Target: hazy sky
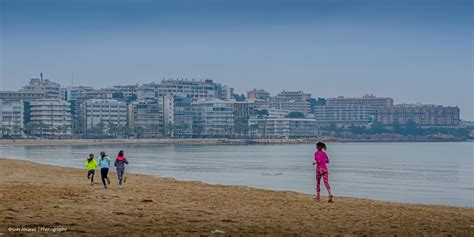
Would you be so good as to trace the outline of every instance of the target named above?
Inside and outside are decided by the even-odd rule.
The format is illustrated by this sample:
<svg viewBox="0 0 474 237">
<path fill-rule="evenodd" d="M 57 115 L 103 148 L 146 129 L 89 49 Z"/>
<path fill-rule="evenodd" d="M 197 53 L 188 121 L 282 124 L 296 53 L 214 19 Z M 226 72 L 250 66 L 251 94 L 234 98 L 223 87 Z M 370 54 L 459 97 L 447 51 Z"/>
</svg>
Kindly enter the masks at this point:
<svg viewBox="0 0 474 237">
<path fill-rule="evenodd" d="M 236 88 L 236 92 L 243 93 L 253 88 L 265 88 L 274 94 L 284 89 L 306 91 L 316 97 L 347 96 L 359 96 L 365 93 L 394 97 L 396 103 L 423 103 L 461 106 L 462 119 L 474 120 L 473 97 L 473 1 L 401 0 L 347 1 L 339 0 L 324 1 L 276 0 L 234 1 L 216 0 L 122 1 L 112 0 L 0 0 L 1 21 L 0 52 L 0 89 L 17 89 L 42 72 L 49 78 L 64 85 L 70 85 L 73 76 L 75 85 L 105 87 L 116 84 L 132 84 L 158 81 L 164 78 L 208 78 Z"/>
</svg>

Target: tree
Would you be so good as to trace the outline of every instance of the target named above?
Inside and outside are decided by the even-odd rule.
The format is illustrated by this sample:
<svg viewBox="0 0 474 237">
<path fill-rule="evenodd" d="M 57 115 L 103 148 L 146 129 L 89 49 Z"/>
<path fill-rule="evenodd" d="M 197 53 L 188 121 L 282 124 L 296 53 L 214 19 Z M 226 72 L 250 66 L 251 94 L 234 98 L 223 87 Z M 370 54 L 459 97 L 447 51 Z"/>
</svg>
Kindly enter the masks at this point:
<svg viewBox="0 0 474 237">
<path fill-rule="evenodd" d="M 165 135 L 168 137 L 172 137 L 174 133 L 174 127 L 173 123 L 170 122 L 166 124 L 164 130 L 165 128 Z"/>
<path fill-rule="evenodd" d="M 269 116 L 268 110 L 256 110 L 255 113 L 257 115 L 257 119 L 258 118 L 262 119 L 261 118 Z"/>
<path fill-rule="evenodd" d="M 378 134 L 387 133 L 389 130 L 386 129 L 382 124 L 378 123 L 373 123 L 368 131 L 371 134 Z"/>
<path fill-rule="evenodd" d="M 193 125 L 192 127 L 193 131 L 193 135 L 200 137 L 204 131 L 204 127 L 201 125 Z"/>
<path fill-rule="evenodd" d="M 249 131 L 250 131 L 252 136 L 256 136 L 255 135 L 259 127 L 259 125 L 257 124 L 253 124 L 249 126 Z"/>
<path fill-rule="evenodd" d="M 410 135 L 423 135 L 423 130 L 419 128 L 415 122 L 411 120 L 410 120 L 406 123 L 405 128 L 405 134 Z"/>
<path fill-rule="evenodd" d="M 367 132 L 365 127 L 361 126 L 356 126 L 352 124 L 352 125 L 348 127 L 348 131 L 352 133 L 353 134 L 366 134 Z"/>
<path fill-rule="evenodd" d="M 239 120 L 234 123 L 234 129 L 233 129 L 236 134 L 240 135 L 244 135 L 248 133 L 249 129 L 248 122 L 247 122 L 244 120 Z"/>
<path fill-rule="evenodd" d="M 305 115 L 303 113 L 299 112 L 289 112 L 291 113 L 287 113 L 289 114 L 284 117 L 288 118 L 305 118 Z"/>
<path fill-rule="evenodd" d="M 112 93 L 112 97 L 113 99 L 122 100 L 124 99 L 124 95 L 123 92 L 119 91 L 114 92 Z"/>
<path fill-rule="evenodd" d="M 137 100 L 137 95 L 136 94 L 132 94 L 132 95 L 127 97 L 126 100 L 127 103 L 130 103 Z"/>
<path fill-rule="evenodd" d="M 236 101 L 245 101 L 246 99 L 245 95 L 243 94 L 242 94 L 239 96 L 238 94 L 234 94 L 233 96 Z"/>
<path fill-rule="evenodd" d="M 394 133 L 401 134 L 402 132 L 402 128 L 399 122 L 397 121 L 396 120 L 394 124 L 393 122 L 392 128 L 394 132 Z"/>
</svg>

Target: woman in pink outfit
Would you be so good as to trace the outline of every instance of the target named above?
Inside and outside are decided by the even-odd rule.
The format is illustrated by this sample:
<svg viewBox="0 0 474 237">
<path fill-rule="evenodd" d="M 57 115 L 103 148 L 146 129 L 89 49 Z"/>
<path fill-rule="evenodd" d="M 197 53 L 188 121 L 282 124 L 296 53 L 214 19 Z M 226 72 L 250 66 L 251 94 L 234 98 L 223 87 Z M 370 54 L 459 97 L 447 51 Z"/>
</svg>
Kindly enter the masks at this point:
<svg viewBox="0 0 474 237">
<path fill-rule="evenodd" d="M 316 197 L 313 199 L 318 202 L 320 201 L 320 183 L 321 177 L 322 177 L 329 196 L 328 202 L 333 202 L 333 195 L 332 195 L 328 179 L 328 173 L 329 171 L 327 165 L 329 163 L 329 159 L 327 153 L 325 152 L 327 148 L 325 144 L 322 142 L 318 142 L 316 145 L 317 150 L 314 154 L 314 160 L 313 165 L 316 165 Z"/>
</svg>

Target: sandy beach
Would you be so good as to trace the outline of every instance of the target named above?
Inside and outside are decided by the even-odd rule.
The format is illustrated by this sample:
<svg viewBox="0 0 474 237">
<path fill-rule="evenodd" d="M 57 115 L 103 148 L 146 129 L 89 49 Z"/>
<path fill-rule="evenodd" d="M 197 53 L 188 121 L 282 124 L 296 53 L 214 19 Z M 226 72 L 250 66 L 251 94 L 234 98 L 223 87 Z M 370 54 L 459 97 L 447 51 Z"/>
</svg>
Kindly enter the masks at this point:
<svg viewBox="0 0 474 237">
<path fill-rule="evenodd" d="M 44 165 L 31 162 L 0 158 L 0 232 L 7 236 L 14 234 L 52 234 L 54 230 L 65 235 L 191 235 L 211 236 L 218 235 L 249 235 L 344 236 L 472 236 L 474 232 L 474 209 L 445 206 L 400 204 L 361 199 L 336 197 L 335 203 L 327 203 L 325 196 L 320 204 L 312 201 L 312 196 L 293 192 L 272 191 L 239 186 L 210 185 L 199 182 L 186 182 L 127 173 L 127 182 L 122 190 L 118 190 L 115 172 L 111 174 L 111 187 L 107 190 L 102 189 L 97 171 L 95 186 L 89 186 L 85 170 Z"/>
</svg>

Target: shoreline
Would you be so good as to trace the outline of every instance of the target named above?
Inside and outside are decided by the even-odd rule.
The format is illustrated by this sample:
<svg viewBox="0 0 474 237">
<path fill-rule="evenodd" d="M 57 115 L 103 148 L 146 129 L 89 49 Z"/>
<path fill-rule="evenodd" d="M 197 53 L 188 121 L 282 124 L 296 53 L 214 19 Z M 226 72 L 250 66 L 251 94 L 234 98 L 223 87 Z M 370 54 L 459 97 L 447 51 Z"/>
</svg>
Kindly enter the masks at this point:
<svg viewBox="0 0 474 237">
<path fill-rule="evenodd" d="M 406 204 L 336 196 L 336 203 L 326 203 L 324 196 L 321 203 L 315 203 L 310 195 L 287 191 L 274 191 L 243 186 L 212 185 L 196 181 L 179 181 L 169 178 L 161 178 L 137 174 L 127 174 L 128 180 L 123 190 L 117 190 L 115 173 L 111 173 L 112 186 L 107 190 L 101 189 L 99 174 L 96 172 L 96 185 L 91 187 L 87 185 L 85 170 L 40 164 L 28 161 L 0 158 L 0 171 L 3 177 L 0 181 L 0 202 L 6 206 L 0 207 L 0 233 L 10 234 L 8 227 L 35 226 L 62 227 L 67 228 L 66 234 L 158 234 L 175 234 L 208 235 L 215 233 L 254 235 L 363 235 L 458 235 L 474 235 L 474 208 L 424 204 Z M 109 229 L 97 228 L 97 221 L 106 216 Z"/>
<path fill-rule="evenodd" d="M 320 141 L 344 143 L 374 143 L 395 142 L 399 143 L 410 142 L 431 142 L 435 143 L 446 142 L 474 142 L 474 140 L 459 141 L 457 140 L 381 140 L 358 140 L 340 139 L 332 137 L 323 137 L 319 138 L 282 139 L 216 139 L 210 138 L 200 139 L 196 138 L 188 139 L 14 139 L 0 139 L 0 146 L 24 146 L 47 145 L 100 145 L 123 144 L 145 144 L 168 145 L 264 145 L 287 144 L 312 144 Z"/>
</svg>

